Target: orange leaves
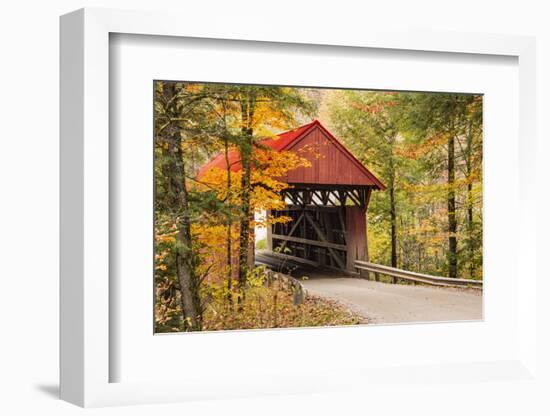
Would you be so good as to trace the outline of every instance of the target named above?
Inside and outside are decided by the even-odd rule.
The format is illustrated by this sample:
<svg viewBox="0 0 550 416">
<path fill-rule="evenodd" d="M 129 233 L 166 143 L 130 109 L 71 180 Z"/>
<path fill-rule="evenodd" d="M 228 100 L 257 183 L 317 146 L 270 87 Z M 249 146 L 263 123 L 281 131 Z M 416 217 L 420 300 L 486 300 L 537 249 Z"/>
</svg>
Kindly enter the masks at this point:
<svg viewBox="0 0 550 416">
<path fill-rule="evenodd" d="M 191 231 L 194 239 L 198 242 L 199 250 L 199 255 L 203 260 L 197 270 L 200 275 L 209 271 L 208 282 L 218 282 L 223 281 L 227 273 L 226 257 L 227 243 L 227 226 L 221 224 L 217 225 L 209 224 L 192 224 Z M 231 229 L 231 243 L 236 247 L 238 240 L 238 230 L 234 225 Z"/>
<path fill-rule="evenodd" d="M 185 90 L 190 93 L 194 93 L 195 94 L 200 92 L 203 88 L 203 84 L 197 83 L 189 83 L 185 84 Z"/>
<path fill-rule="evenodd" d="M 252 190 L 250 198 L 251 211 L 257 213 L 263 211 L 283 209 L 285 204 L 280 192 L 289 186 L 283 179 L 289 171 L 296 168 L 310 166 L 310 162 L 299 154 L 289 151 L 276 151 L 255 147 L 253 156 L 255 163 L 251 178 Z M 192 231 L 194 238 L 201 243 L 200 255 L 203 259 L 202 264 L 212 265 L 208 281 L 222 281 L 227 275 L 227 228 L 226 217 L 222 216 L 218 218 L 213 218 L 206 224 L 192 224 Z M 229 190 L 227 184 L 227 170 L 214 167 L 202 175 L 200 180 L 196 185 L 196 190 L 207 192 L 215 191 L 218 200 L 223 202 L 228 207 L 241 207 L 241 187 L 242 171 L 231 172 Z M 251 227 L 263 227 L 275 222 L 285 222 L 291 219 L 286 217 L 267 217 L 257 215 L 251 222 Z M 238 224 L 236 220 L 231 229 L 231 238 L 232 252 L 236 255 L 239 244 Z M 236 264 L 233 270 L 237 270 Z"/>
<path fill-rule="evenodd" d="M 170 253 L 170 251 L 166 249 L 166 250 L 161 251 L 157 254 L 155 254 L 155 270 L 166 271 L 168 270 L 168 267 L 164 262 L 166 258 Z"/>
<path fill-rule="evenodd" d="M 259 149 L 255 151 L 256 164 L 257 168 L 253 172 L 253 178 L 255 182 L 262 182 L 266 184 L 271 180 L 271 185 L 278 187 L 280 189 L 286 188 L 286 184 L 281 179 L 290 171 L 302 167 L 308 167 L 312 165 L 306 158 L 295 152 L 289 151 L 276 151 Z"/>
<path fill-rule="evenodd" d="M 377 101 L 379 102 L 367 103 L 350 103 L 351 107 L 359 111 L 373 115 L 376 115 L 381 113 L 387 109 L 398 105 L 398 101 L 383 101 L 385 102 Z"/>
<path fill-rule="evenodd" d="M 254 149 L 255 167 L 252 172 L 251 180 L 253 187 L 251 202 L 254 210 L 280 209 L 285 205 L 280 196 L 280 192 L 288 187 L 288 183 L 284 182 L 284 178 L 288 172 L 299 167 L 308 167 L 312 164 L 305 158 L 295 152 L 287 151 L 275 151 L 264 149 Z M 202 176 L 197 186 L 197 190 L 213 190 L 218 194 L 218 199 L 238 205 L 240 204 L 241 172 L 231 172 L 231 178 L 230 195 L 227 195 L 227 170 L 218 168 L 212 168 Z"/>
<path fill-rule="evenodd" d="M 177 226 L 175 222 L 171 221 L 165 221 L 159 224 L 155 229 L 155 240 L 156 244 L 163 244 L 161 243 L 171 244 L 175 242 L 175 236 L 177 233 Z"/>
<path fill-rule="evenodd" d="M 419 143 L 409 143 L 405 145 L 396 147 L 395 152 L 400 156 L 415 160 L 419 159 L 421 157 L 425 156 L 435 149 L 438 146 L 446 144 L 448 140 L 448 135 L 445 133 L 439 133 L 425 139 Z"/>
<path fill-rule="evenodd" d="M 164 234 L 157 234 L 156 237 L 157 242 L 172 243 L 176 242 L 175 241 L 175 236 L 177 232 L 173 231 L 175 232 L 172 232 Z"/>
</svg>

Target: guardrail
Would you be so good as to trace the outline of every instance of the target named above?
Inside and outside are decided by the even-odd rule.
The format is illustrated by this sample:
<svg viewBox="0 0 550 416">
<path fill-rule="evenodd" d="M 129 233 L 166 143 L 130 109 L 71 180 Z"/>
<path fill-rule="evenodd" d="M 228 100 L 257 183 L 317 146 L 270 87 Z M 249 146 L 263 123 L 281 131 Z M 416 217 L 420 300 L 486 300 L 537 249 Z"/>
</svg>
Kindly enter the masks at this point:
<svg viewBox="0 0 550 416">
<path fill-rule="evenodd" d="M 483 280 L 464 279 L 440 277 L 408 271 L 364 261 L 356 260 L 354 263 L 355 268 L 359 271 L 360 276 L 363 276 L 362 272 L 371 272 L 375 274 L 375 280 L 379 280 L 379 276 L 380 274 L 392 277 L 393 283 L 397 283 L 399 279 L 425 284 L 436 286 L 459 287 L 469 287 L 482 289 L 483 285 Z"/>
</svg>

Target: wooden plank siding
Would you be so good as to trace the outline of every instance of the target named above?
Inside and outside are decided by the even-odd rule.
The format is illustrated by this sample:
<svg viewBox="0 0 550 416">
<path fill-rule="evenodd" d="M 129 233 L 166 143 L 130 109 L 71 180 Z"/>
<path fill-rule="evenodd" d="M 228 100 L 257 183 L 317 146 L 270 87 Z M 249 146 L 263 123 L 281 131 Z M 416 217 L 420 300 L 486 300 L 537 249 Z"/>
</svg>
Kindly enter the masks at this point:
<svg viewBox="0 0 550 416">
<path fill-rule="evenodd" d="M 324 132 L 322 128 L 318 126 L 314 126 L 299 139 L 294 142 L 288 150 L 293 150 L 298 152 L 310 162 L 312 166 L 306 167 L 300 167 L 289 172 L 282 180 L 291 184 L 295 183 L 308 184 L 333 185 L 352 185 L 373 186 L 373 181 L 364 173 L 364 168 L 357 163 L 346 151 L 342 151 L 341 146 Z"/>
<path fill-rule="evenodd" d="M 364 209 L 360 207 L 350 206 L 346 206 L 346 246 L 347 244 L 346 269 L 351 272 L 355 267 L 354 262 L 357 260 L 364 261 L 368 261 L 367 234 L 367 230 L 366 213 Z"/>
</svg>

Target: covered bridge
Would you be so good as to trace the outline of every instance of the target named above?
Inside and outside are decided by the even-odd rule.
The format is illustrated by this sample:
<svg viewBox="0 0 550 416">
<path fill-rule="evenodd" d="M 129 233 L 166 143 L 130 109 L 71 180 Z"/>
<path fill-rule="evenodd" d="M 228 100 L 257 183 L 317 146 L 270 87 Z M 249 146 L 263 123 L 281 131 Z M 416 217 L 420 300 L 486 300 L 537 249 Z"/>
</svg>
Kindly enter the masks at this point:
<svg viewBox="0 0 550 416">
<path fill-rule="evenodd" d="M 266 140 L 261 143 L 277 151 L 298 151 L 302 149 L 315 149 L 314 153 L 306 151 L 301 154 L 311 162 L 311 166 L 298 168 L 290 171 L 281 179 L 291 185 L 283 194 L 287 207 L 283 210 L 269 213 L 274 216 L 290 216 L 292 221 L 285 223 L 277 223 L 268 227 L 267 234 L 268 255 L 278 258 L 285 258 L 311 266 L 324 267 L 347 271 L 354 271 L 354 260 L 368 260 L 366 212 L 372 190 L 384 190 L 385 186 L 360 162 L 318 121 L 314 121 L 293 130 L 279 134 L 276 138 Z M 224 169 L 226 165 L 224 155 L 220 155 L 202 167 L 199 176 L 210 168 L 217 167 Z M 241 168 L 238 153 L 234 150 L 229 156 L 232 171 L 237 171 Z"/>
</svg>

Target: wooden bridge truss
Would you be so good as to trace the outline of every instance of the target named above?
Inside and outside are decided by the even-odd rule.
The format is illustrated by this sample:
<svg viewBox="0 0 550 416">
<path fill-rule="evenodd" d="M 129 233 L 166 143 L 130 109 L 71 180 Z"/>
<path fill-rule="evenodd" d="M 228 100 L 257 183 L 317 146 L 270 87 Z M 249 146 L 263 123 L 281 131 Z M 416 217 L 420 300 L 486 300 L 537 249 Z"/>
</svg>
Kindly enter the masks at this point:
<svg viewBox="0 0 550 416">
<path fill-rule="evenodd" d="M 268 230 L 268 249 L 281 256 L 312 266 L 318 266 L 352 272 L 354 268 L 353 261 L 368 259 L 366 239 L 366 211 L 372 190 L 370 186 L 316 186 L 294 184 L 291 188 L 284 191 L 283 195 L 287 204 L 286 209 L 268 213 L 275 217 L 291 217 L 291 222 L 273 224 Z"/>
<path fill-rule="evenodd" d="M 317 185 L 314 187 L 309 186 L 305 187 L 295 186 L 283 191 L 283 196 L 289 205 L 298 206 L 304 206 L 311 205 L 325 207 L 329 206 L 336 207 L 342 207 L 347 205 L 365 208 L 367 207 L 372 189 L 370 186 L 339 186 L 336 188 L 333 186 L 323 186 Z"/>
</svg>

